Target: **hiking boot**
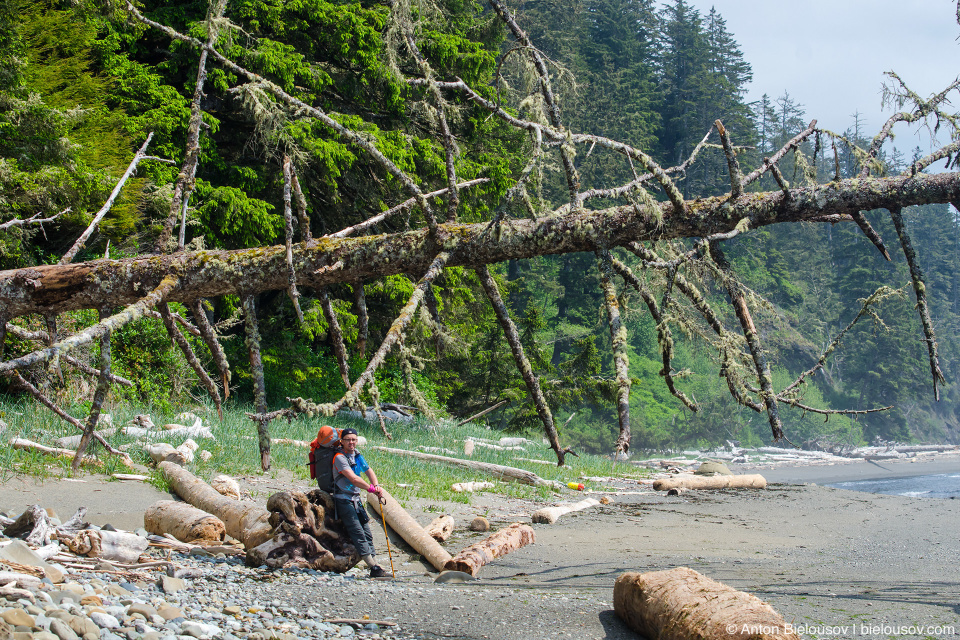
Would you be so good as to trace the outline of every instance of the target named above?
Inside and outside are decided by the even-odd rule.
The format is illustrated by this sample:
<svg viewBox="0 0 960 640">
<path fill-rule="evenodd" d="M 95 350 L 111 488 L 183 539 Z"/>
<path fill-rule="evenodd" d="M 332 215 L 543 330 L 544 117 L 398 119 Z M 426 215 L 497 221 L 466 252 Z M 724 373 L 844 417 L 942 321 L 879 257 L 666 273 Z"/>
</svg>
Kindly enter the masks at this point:
<svg viewBox="0 0 960 640">
<path fill-rule="evenodd" d="M 378 565 L 371 568 L 370 573 L 370 578 L 386 578 L 391 577 L 389 573 L 384 570 L 381 566 Z"/>
</svg>

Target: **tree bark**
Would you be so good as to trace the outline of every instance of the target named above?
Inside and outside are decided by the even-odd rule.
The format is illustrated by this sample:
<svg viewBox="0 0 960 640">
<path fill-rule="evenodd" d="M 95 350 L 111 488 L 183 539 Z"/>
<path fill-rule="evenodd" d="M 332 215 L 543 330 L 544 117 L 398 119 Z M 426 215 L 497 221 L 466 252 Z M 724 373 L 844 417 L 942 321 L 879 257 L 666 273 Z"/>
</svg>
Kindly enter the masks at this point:
<svg viewBox="0 0 960 640">
<path fill-rule="evenodd" d="M 850 216 L 854 211 L 960 201 L 960 173 L 944 173 L 842 181 L 784 192 L 748 193 L 735 200 L 720 196 L 687 202 L 687 212 L 676 213 L 671 203 L 642 206 L 632 205 L 592 211 L 583 210 L 531 220 L 502 220 L 496 233 L 486 233 L 490 223 L 437 225 L 437 235 L 451 249 L 447 266 L 475 267 L 510 260 L 623 246 L 635 241 L 708 236 L 733 230 L 741 220 L 748 220 L 750 228 L 837 216 Z M 177 273 L 179 285 L 164 299 L 186 303 L 196 298 L 287 289 L 284 245 L 229 251 L 203 251 L 66 265 L 46 265 L 0 272 L 0 304 L 11 318 L 28 314 L 134 304 L 143 297 L 142 289 L 156 286 L 168 274 Z M 328 238 L 294 248 L 294 261 L 298 266 L 298 282 L 319 286 L 411 272 L 425 272 L 437 252 L 436 242 L 425 228 L 408 232 L 356 238 Z M 340 267 L 316 272 L 340 261 Z"/>
<path fill-rule="evenodd" d="M 688 640 L 694 638 L 705 640 L 791 640 L 800 638 L 776 611 L 757 597 L 712 580 L 685 566 L 669 570 L 644 573 L 624 573 L 616 580 L 614 588 L 614 611 L 629 627 L 642 636 L 659 640 Z"/>
<path fill-rule="evenodd" d="M 496 559 L 522 547 L 535 542 L 535 533 L 531 526 L 517 522 L 496 532 L 482 541 L 468 547 L 461 551 L 444 565 L 444 570 L 451 570 L 460 571 L 476 576 L 480 568 Z"/>
<path fill-rule="evenodd" d="M 242 303 L 244 312 L 246 335 L 246 345 L 248 349 L 251 367 L 251 371 L 254 381 L 254 395 L 256 412 L 258 416 L 265 416 L 267 412 L 267 403 L 262 358 L 260 348 L 260 337 L 254 297 L 252 294 L 244 295 Z M 255 419 L 258 432 L 258 442 L 261 458 L 261 467 L 264 472 L 271 468 L 271 460 L 270 453 L 271 441 L 269 433 L 269 419 L 261 418 Z"/>
</svg>

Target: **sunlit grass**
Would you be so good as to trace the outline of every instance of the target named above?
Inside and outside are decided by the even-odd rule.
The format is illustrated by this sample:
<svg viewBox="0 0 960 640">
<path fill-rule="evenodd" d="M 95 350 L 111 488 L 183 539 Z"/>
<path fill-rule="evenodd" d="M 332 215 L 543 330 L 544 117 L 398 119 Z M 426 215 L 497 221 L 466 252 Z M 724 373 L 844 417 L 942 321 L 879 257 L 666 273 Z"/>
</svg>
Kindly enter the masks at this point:
<svg viewBox="0 0 960 640">
<path fill-rule="evenodd" d="M 475 423 L 459 426 L 445 422 L 436 423 L 417 419 L 410 423 L 388 423 L 393 438 L 388 441 L 377 423 L 338 417 L 310 419 L 301 416 L 289 422 L 283 418 L 270 423 L 270 437 L 310 442 L 322 424 L 357 428 L 368 444 L 360 449 L 384 486 L 401 502 L 411 498 L 470 502 L 470 493 L 454 493 L 450 487 L 457 482 L 494 480 L 486 473 L 377 450 L 377 446 L 417 451 L 520 468 L 561 483 L 582 482 L 589 489 L 594 484 L 582 477 L 644 477 L 644 472 L 631 464 L 615 463 L 607 457 L 583 454 L 578 458 L 569 455 L 565 467 L 556 467 L 556 457 L 539 434 L 524 434 L 530 441 L 522 451 L 490 449 L 477 445 L 471 457 L 464 456 L 464 442 L 470 438 L 498 442 L 502 434 Z M 186 409 L 202 419 L 203 425 L 212 428 L 215 439 L 194 438 L 200 448 L 213 454 L 207 462 L 198 457 L 187 468 L 207 481 L 220 472 L 234 476 L 261 474 L 256 424 L 245 415 L 250 408 L 236 404 L 224 409 L 222 420 L 211 405 L 196 405 Z M 2 436 L 4 443 L 16 436 L 54 447 L 57 438 L 79 434 L 79 430 L 32 401 L 0 402 L 0 413 L 9 426 Z M 0 482 L 18 474 L 42 477 L 69 476 L 71 460 L 13 449 L 9 445 L 0 447 Z M 290 444 L 274 443 L 271 448 L 271 477 L 287 469 L 298 481 L 308 481 L 307 448 Z M 115 429 L 126 425 L 136 414 L 147 413 L 158 427 L 171 423 L 192 426 L 193 418 L 177 418 L 179 412 L 162 412 L 126 405 L 109 410 Z M 497 482 L 493 492 L 513 497 L 536 500 L 556 500 L 556 490 L 509 482 Z M 106 439 L 114 446 L 125 450 L 139 466 L 153 467 L 139 440 L 118 431 Z M 106 474 L 132 472 L 116 457 L 99 450 L 100 468 L 85 467 L 85 472 Z M 187 439 L 163 434 L 161 439 L 177 447 Z M 163 487 L 163 479 L 154 471 L 150 483 Z M 75 416 L 85 415 L 81 407 L 64 407 Z"/>
</svg>

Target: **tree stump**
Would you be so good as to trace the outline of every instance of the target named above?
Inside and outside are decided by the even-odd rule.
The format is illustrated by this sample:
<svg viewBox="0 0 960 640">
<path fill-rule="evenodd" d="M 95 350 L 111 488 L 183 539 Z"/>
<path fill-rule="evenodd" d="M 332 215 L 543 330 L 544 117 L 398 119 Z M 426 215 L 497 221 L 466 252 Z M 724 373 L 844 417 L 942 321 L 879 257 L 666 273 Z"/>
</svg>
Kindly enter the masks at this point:
<svg viewBox="0 0 960 640">
<path fill-rule="evenodd" d="M 271 539 L 249 550 L 247 554 L 247 563 L 278 568 L 298 567 L 343 573 L 358 564 L 360 557 L 335 514 L 332 496 L 319 489 L 313 489 L 308 492 L 294 491 L 275 493 L 268 500 L 269 522 L 275 533 Z"/>
</svg>

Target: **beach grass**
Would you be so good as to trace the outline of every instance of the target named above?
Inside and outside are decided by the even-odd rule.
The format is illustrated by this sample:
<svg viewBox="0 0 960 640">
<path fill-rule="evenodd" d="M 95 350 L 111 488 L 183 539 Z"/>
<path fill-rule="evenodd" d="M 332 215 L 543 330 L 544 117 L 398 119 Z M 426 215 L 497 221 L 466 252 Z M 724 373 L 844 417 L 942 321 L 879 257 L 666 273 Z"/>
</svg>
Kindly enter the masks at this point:
<svg viewBox="0 0 960 640">
<path fill-rule="evenodd" d="M 298 417 L 290 421 L 281 418 L 270 423 L 271 438 L 309 443 L 322 425 L 356 428 L 368 442 L 360 449 L 384 486 L 401 502 L 414 498 L 470 502 L 470 493 L 454 493 L 450 487 L 457 482 L 497 480 L 482 472 L 390 453 L 375 447 L 402 449 L 520 468 L 561 484 L 582 483 L 589 489 L 598 483 L 586 478 L 615 477 L 644 478 L 647 472 L 630 464 L 595 455 L 567 456 L 567 465 L 557 468 L 555 455 L 539 433 L 505 434 L 472 422 L 458 427 L 453 421 L 416 418 L 409 422 L 388 422 L 390 440 L 382 432 L 379 423 L 346 417 L 316 418 Z M 195 438 L 200 450 L 212 454 L 206 462 L 199 455 L 187 466 L 193 473 L 208 480 L 221 473 L 236 477 L 262 475 L 255 423 L 246 414 L 252 408 L 237 404 L 225 408 L 221 419 L 212 405 L 196 404 L 187 409 L 193 416 L 126 405 L 115 406 L 109 411 L 113 427 L 121 427 L 139 414 L 147 414 L 158 427 L 168 424 L 193 425 L 195 416 L 214 432 L 214 439 Z M 79 434 L 79 430 L 30 400 L 0 402 L 0 416 L 8 425 L 1 437 L 6 444 L 15 436 L 54 447 L 58 438 Z M 0 481 L 19 474 L 41 477 L 69 476 L 71 460 L 5 446 L 0 448 Z M 273 442 L 271 449 L 271 470 L 265 473 L 275 477 L 286 469 L 295 480 L 309 482 L 308 449 L 298 444 Z M 509 482 L 496 482 L 492 492 L 514 497 L 535 500 L 556 500 L 556 489 Z M 151 460 L 143 450 L 144 441 L 118 431 L 106 438 L 110 444 L 127 452 L 137 464 L 152 470 Z M 85 466 L 86 473 L 144 473 L 143 468 L 131 471 L 117 457 L 98 450 L 99 467 Z M 501 436 L 526 438 L 521 450 L 485 447 L 482 443 L 497 444 Z M 160 432 L 159 440 L 178 446 L 188 438 Z M 464 442 L 470 438 L 478 441 L 471 456 L 464 456 Z M 154 469 L 150 482 L 160 488 L 167 488 L 164 479 Z M 70 415 L 83 416 L 87 407 L 64 405 Z"/>
</svg>

